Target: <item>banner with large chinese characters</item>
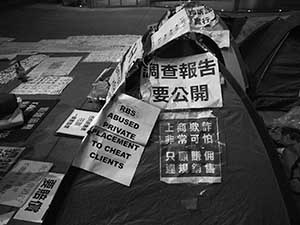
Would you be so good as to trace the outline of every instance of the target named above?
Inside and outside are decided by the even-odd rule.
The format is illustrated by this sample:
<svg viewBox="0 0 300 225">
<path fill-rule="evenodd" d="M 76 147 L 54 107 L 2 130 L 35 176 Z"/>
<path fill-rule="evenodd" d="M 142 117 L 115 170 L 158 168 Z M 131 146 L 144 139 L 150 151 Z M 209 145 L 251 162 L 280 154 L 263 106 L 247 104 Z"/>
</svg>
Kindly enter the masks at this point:
<svg viewBox="0 0 300 225">
<path fill-rule="evenodd" d="M 206 111 L 204 112 L 186 112 L 162 113 L 160 117 L 159 127 L 160 133 L 160 180 L 167 183 L 221 183 L 221 160 L 222 146 L 219 135 L 218 118 L 213 115 L 211 111 Z"/>
<path fill-rule="evenodd" d="M 129 187 L 132 180 L 139 161 L 152 131 L 154 125 L 160 113 L 160 109 L 156 107 L 134 98 L 125 94 L 113 97 L 110 102 L 105 105 L 101 111 L 99 116 L 95 119 L 95 123 L 83 141 L 78 155 L 74 158 L 73 165 L 75 166 L 113 180 Z"/>
<path fill-rule="evenodd" d="M 210 53 L 206 53 L 180 58 L 165 59 L 159 58 L 155 58 L 148 64 L 148 70 L 141 72 L 141 87 L 140 89 L 143 100 L 148 102 L 161 108 L 170 109 L 185 109 L 196 108 L 219 107 L 223 106 L 218 60 Z"/>
</svg>

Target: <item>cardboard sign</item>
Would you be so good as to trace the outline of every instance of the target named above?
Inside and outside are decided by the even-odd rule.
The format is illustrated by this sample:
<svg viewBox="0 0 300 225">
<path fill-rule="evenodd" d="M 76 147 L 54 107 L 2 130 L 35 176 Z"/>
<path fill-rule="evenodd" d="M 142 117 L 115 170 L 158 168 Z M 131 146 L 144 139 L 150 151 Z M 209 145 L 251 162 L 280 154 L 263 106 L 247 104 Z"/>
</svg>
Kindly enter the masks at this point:
<svg viewBox="0 0 300 225">
<path fill-rule="evenodd" d="M 26 201 L 31 194 L 37 186 L 46 175 L 53 165 L 52 163 L 35 161 L 27 160 L 21 160 L 4 176 L 0 184 L 0 204 L 5 205 L 17 207 L 21 207 Z"/>
<path fill-rule="evenodd" d="M 161 114 L 159 126 L 160 130 L 160 180 L 167 183 L 217 183 L 221 182 L 221 149 L 219 137 L 218 119 L 209 111 L 206 112 L 166 113 Z"/>
<path fill-rule="evenodd" d="M 29 199 L 18 211 L 14 217 L 14 219 L 22 220 L 32 222 L 38 223 L 42 223 L 43 221 L 44 216 L 46 213 L 53 199 L 62 180 L 63 180 L 64 174 L 54 173 L 49 173 L 42 181 L 35 191 L 33 193 Z"/>
<path fill-rule="evenodd" d="M 94 112 L 88 111 L 75 109 L 70 115 L 56 132 L 56 133 L 72 135 L 82 137 L 84 137 L 89 129 L 93 120 L 96 116 L 98 112 Z"/>
<path fill-rule="evenodd" d="M 125 94 L 121 94 L 104 106 L 99 115 L 95 120 L 95 126 L 91 128 L 88 135 L 84 138 L 80 151 L 73 162 L 74 166 L 87 170 L 125 185 L 129 187 L 133 177 L 137 166 L 144 149 L 160 111 L 159 109 Z"/>
<path fill-rule="evenodd" d="M 219 70 L 217 58 L 208 52 L 203 54 L 195 55 L 181 58 L 167 59 L 154 58 L 150 63 L 146 72 L 141 74 L 141 93 L 144 100 L 161 108 L 170 109 L 180 109 L 216 107 L 222 107 L 222 96 Z"/>
<path fill-rule="evenodd" d="M 22 153 L 24 151 L 25 147 L 14 147 L 4 146 L 0 146 L 0 173 L 6 173 L 15 162 Z"/>
<path fill-rule="evenodd" d="M 28 75 L 30 77 L 35 78 L 33 77 L 48 76 L 68 76 L 76 65 L 78 64 L 81 59 L 81 57 L 49 57 L 32 70 Z"/>
<path fill-rule="evenodd" d="M 60 95 L 62 92 L 66 87 L 73 79 L 72 77 L 68 77 L 60 76 L 62 77 L 54 76 L 40 76 L 42 77 L 37 77 L 29 80 L 25 83 L 22 83 L 12 91 L 10 92 L 17 95 L 34 95 L 38 94 L 53 95 Z"/>
</svg>

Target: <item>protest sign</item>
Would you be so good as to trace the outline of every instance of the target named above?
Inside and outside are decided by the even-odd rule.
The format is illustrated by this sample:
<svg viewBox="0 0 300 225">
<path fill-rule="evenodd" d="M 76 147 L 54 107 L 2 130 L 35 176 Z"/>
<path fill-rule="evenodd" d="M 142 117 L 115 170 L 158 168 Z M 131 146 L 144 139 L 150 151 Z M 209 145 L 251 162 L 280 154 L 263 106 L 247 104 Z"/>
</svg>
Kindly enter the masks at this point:
<svg viewBox="0 0 300 225">
<path fill-rule="evenodd" d="M 4 146 L 0 146 L 0 173 L 4 173 L 8 171 L 13 164 L 15 163 L 18 158 L 22 153 L 24 151 L 25 147 L 16 147 Z"/>
<path fill-rule="evenodd" d="M 161 108 L 170 109 L 180 109 L 216 107 L 222 107 L 222 96 L 218 63 L 218 59 L 210 53 L 206 53 L 180 58 L 165 59 L 159 58 L 155 58 L 148 64 L 148 71 L 141 73 L 141 88 L 140 88 L 143 99 Z"/>
<path fill-rule="evenodd" d="M 167 183 L 217 183 L 221 182 L 221 150 L 219 134 L 218 118 L 213 115 L 211 111 L 206 111 L 202 112 L 187 112 L 165 113 L 161 114 L 159 125 L 160 133 L 160 180 Z"/>
<path fill-rule="evenodd" d="M 83 137 L 86 135 L 94 118 L 96 117 L 97 113 L 98 112 L 94 112 L 83 110 L 81 110 L 75 109 L 56 132 L 56 133 L 61 134 L 65 134 Z"/>
<path fill-rule="evenodd" d="M 53 199 L 62 180 L 63 180 L 64 174 L 54 173 L 49 173 L 41 182 L 37 188 L 33 193 L 26 203 L 20 208 L 14 217 L 14 219 L 38 223 L 42 223 L 45 215 Z"/>
<path fill-rule="evenodd" d="M 133 177 L 137 166 L 144 149 L 160 111 L 159 109 L 125 94 L 117 96 L 104 106 L 99 115 L 94 121 L 94 125 L 91 129 L 81 145 L 79 153 L 73 162 L 74 166 L 90 171 L 108 178 L 125 185 L 129 187 Z"/>
<path fill-rule="evenodd" d="M 4 176 L 0 184 L 0 204 L 5 205 L 17 207 L 21 207 L 26 201 L 31 194 L 37 186 L 46 175 L 53 165 L 52 163 L 35 161 L 27 160 L 21 160 Z"/>
</svg>

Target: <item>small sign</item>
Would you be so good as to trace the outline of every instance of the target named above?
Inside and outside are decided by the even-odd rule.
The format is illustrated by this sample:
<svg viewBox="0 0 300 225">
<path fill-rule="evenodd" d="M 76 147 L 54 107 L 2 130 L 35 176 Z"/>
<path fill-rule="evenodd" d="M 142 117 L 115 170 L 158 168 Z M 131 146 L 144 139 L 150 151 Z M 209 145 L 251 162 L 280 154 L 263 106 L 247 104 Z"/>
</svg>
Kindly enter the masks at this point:
<svg viewBox="0 0 300 225">
<path fill-rule="evenodd" d="M 89 129 L 91 125 L 93 120 L 96 116 L 98 112 L 94 112 L 88 111 L 75 109 L 56 132 L 56 133 L 61 134 L 66 134 L 75 136 L 84 137 Z"/>
<path fill-rule="evenodd" d="M 204 112 L 172 113 L 163 113 L 159 124 L 160 134 L 160 176 L 161 181 L 168 183 L 217 183 L 221 182 L 221 149 L 219 137 L 218 119 L 209 111 Z"/>
<path fill-rule="evenodd" d="M 37 223 L 42 223 L 45 215 L 57 191 L 59 186 L 63 179 L 64 175 L 65 174 L 53 173 L 49 173 L 42 181 L 35 191 L 33 193 L 29 199 L 18 211 L 14 217 L 14 219 L 27 221 Z"/>
<path fill-rule="evenodd" d="M 218 107 L 222 107 L 222 96 L 219 70 L 217 58 L 210 53 L 206 53 L 180 58 L 165 59 L 159 58 L 155 58 L 148 64 L 148 69 L 141 74 L 141 93 L 144 100 L 161 108 L 170 109 L 184 109 L 197 108 Z"/>
<path fill-rule="evenodd" d="M 24 151 L 25 147 L 14 147 L 4 146 L 0 146 L 0 173 L 6 173 L 15 162 L 22 153 Z"/>
<path fill-rule="evenodd" d="M 52 163 L 35 161 L 27 160 L 21 160 L 4 176 L 0 183 L 0 204 L 5 205 L 17 207 L 21 207 L 26 201 L 31 194 L 37 186 L 46 175 L 53 165 Z"/>
</svg>

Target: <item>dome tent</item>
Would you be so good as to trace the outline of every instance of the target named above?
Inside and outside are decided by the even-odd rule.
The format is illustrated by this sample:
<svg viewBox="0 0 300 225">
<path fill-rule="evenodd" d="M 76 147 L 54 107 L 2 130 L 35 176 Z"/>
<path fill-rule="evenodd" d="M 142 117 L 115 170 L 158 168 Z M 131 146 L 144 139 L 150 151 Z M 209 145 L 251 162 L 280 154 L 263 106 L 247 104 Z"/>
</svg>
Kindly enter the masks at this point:
<svg viewBox="0 0 300 225">
<path fill-rule="evenodd" d="M 263 134 L 264 130 L 259 127 L 259 121 L 244 92 L 242 85 L 243 77 L 236 74 L 232 76 L 226 67 L 238 67 L 242 71 L 234 54 L 223 55 L 225 50 L 220 50 L 214 42 L 204 34 L 189 32 L 181 35 L 153 51 L 151 38 L 154 33 L 150 32 L 143 36 L 144 55 L 142 59 L 134 63 L 126 77 L 125 93 L 140 99 L 140 73 L 154 57 L 158 57 L 168 59 L 196 55 L 209 52 L 218 58 L 220 71 L 225 81 L 222 87 L 222 95 L 223 107 L 212 108 L 213 113 L 219 120 L 219 131 L 226 146 L 222 156 L 222 167 L 221 182 L 213 184 L 197 183 L 166 184 L 160 181 L 160 159 L 159 126 L 155 126 L 143 154 L 130 187 L 126 187 L 103 177 L 75 168 L 71 168 L 69 176 L 71 180 L 68 192 L 64 197 L 64 201 L 60 203 L 56 211 L 48 214 L 45 224 L 120 224 L 124 225 L 135 224 L 168 224 L 172 225 L 181 224 L 189 225 L 204 224 L 289 224 L 288 214 L 268 154 L 267 138 Z M 160 21 L 171 20 L 176 13 L 176 9 L 171 11 Z M 201 113 L 204 109 L 184 109 L 191 112 Z M 189 9 L 195 6 L 187 4 L 177 11 Z M 235 62 L 235 65 L 226 65 L 227 57 L 232 57 L 230 62 Z M 228 51 L 234 52 L 232 41 Z"/>
</svg>

